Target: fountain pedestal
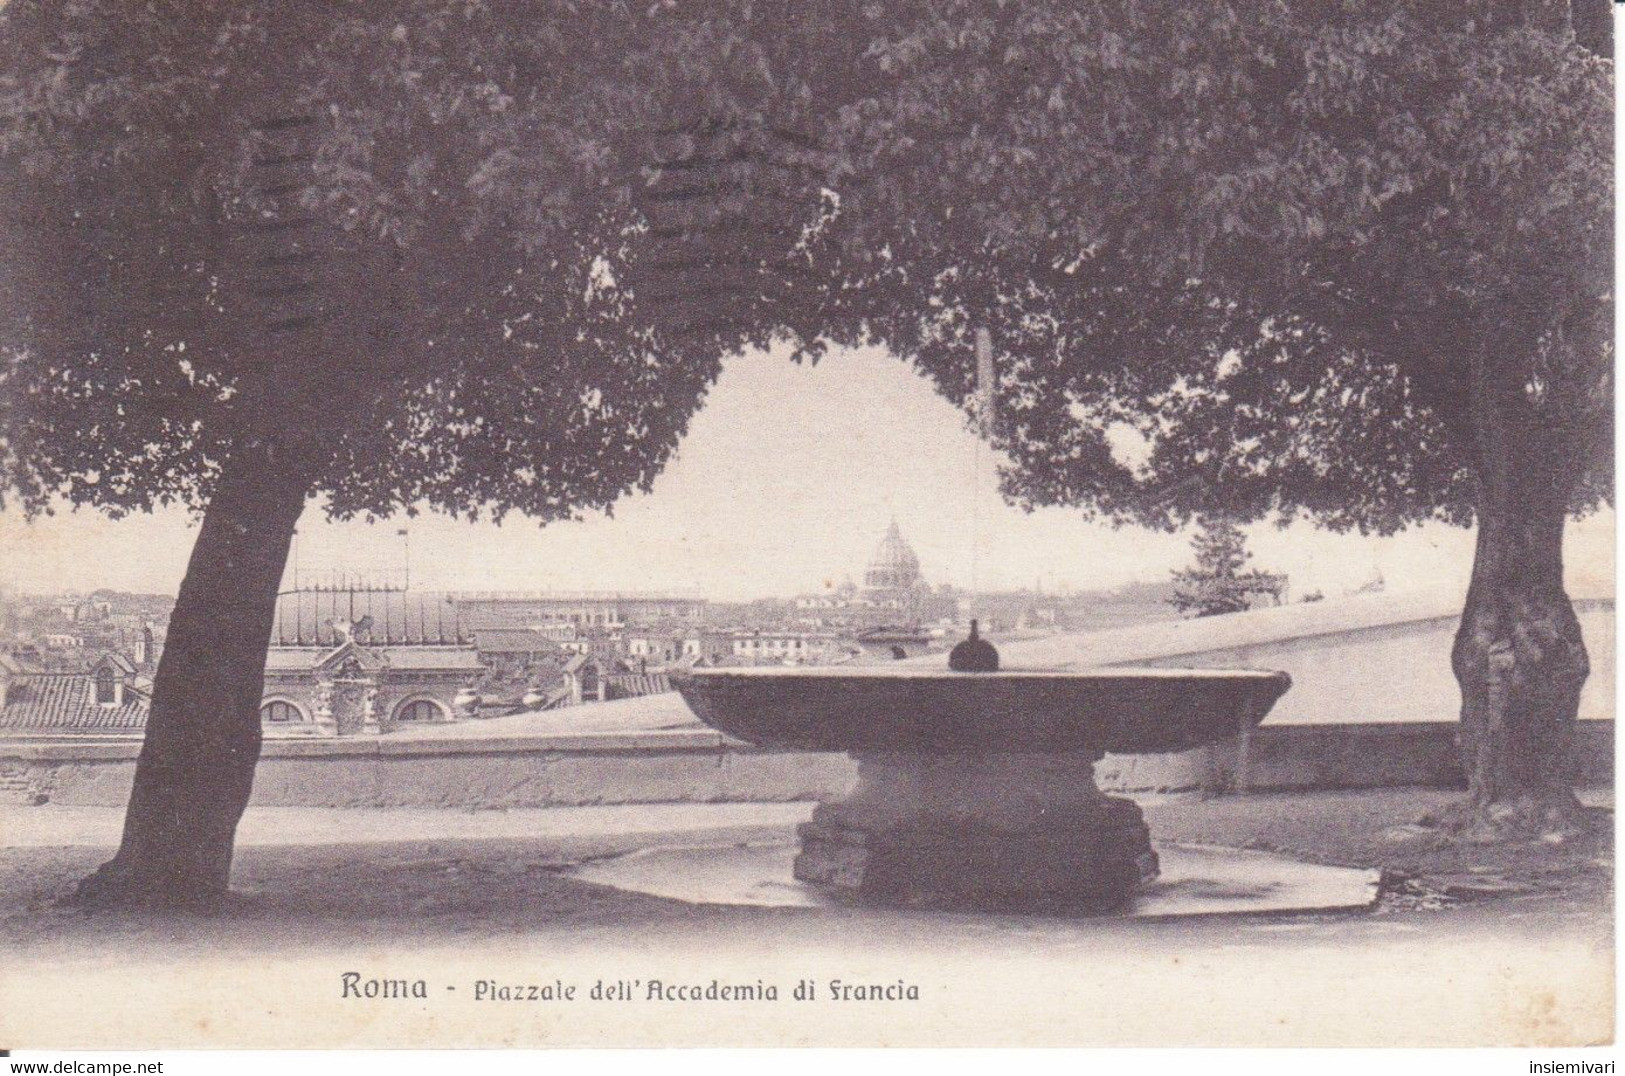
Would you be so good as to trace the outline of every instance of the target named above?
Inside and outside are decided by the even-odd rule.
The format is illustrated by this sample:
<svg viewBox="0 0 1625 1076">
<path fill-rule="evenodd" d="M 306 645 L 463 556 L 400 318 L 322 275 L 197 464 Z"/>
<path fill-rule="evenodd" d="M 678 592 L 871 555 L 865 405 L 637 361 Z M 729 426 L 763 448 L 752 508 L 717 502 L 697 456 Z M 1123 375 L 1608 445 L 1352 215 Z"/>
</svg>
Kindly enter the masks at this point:
<svg viewBox="0 0 1625 1076">
<path fill-rule="evenodd" d="M 1032 910 L 1048 908 L 1102 911 L 1118 907 L 1157 873 L 1157 861 L 1140 808 L 1129 800 L 1105 796 L 1092 779 L 1098 752 L 963 754 L 857 752 L 858 784 L 845 801 L 820 805 L 799 831 L 802 848 L 793 865 L 795 878 L 865 902 L 946 908 Z"/>
</svg>

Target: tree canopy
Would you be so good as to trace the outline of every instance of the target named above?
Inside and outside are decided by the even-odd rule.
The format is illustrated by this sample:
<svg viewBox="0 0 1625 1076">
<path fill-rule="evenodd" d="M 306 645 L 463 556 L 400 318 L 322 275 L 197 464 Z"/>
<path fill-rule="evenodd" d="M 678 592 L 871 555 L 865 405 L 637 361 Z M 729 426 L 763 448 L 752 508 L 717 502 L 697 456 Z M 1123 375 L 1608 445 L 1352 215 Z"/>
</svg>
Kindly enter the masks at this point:
<svg viewBox="0 0 1625 1076">
<path fill-rule="evenodd" d="M 1576 510 L 1611 494 L 1611 63 L 1577 41 L 1561 4 L 1235 3 L 1219 0 L 1169 7 L 1127 0 L 1109 6 L 929 4 L 870 45 L 885 91 L 847 110 L 863 118 L 846 129 L 856 173 L 872 179 L 841 199 L 851 246 L 878 253 L 861 293 L 892 345 L 912 352 L 952 398 L 970 399 L 972 326 L 991 323 L 1003 352 L 1001 444 L 1012 457 L 1005 492 L 1024 504 L 1077 504 L 1111 517 L 1163 526 L 1216 510 L 1253 516 L 1307 512 L 1326 525 L 1387 531 L 1430 516 L 1466 523 L 1476 502 L 1469 366 L 1482 350 L 1496 380 L 1526 396 Z"/>
<path fill-rule="evenodd" d="M 629 315 L 634 240 L 651 230 L 630 199 L 649 173 L 621 152 L 633 132 L 644 157 L 660 135 L 637 84 L 625 78 L 644 20 L 599 5 L 450 3 L 313 5 L 232 2 L 135 5 L 79 0 L 63 4 L 13 3 L 0 12 L 0 174 L 5 181 L 7 242 L 0 258 L 1 478 L 27 510 L 61 498 L 118 512 L 166 502 L 206 504 L 223 460 L 246 442 L 308 442 L 334 514 L 379 513 L 422 504 L 460 514 L 517 509 L 547 520 L 610 504 L 629 486 L 648 486 L 677 441 L 732 341 Z"/>
<path fill-rule="evenodd" d="M 340 514 L 422 502 L 464 514 L 487 504 L 552 518 L 651 480 L 729 349 L 787 334 L 810 353 L 831 342 L 879 341 L 920 364 L 953 400 L 970 400 L 972 327 L 991 326 L 1002 354 L 1001 445 L 1014 459 L 1004 488 L 1022 504 L 1072 503 L 1110 517 L 1166 526 L 1210 510 L 1308 512 L 1330 526 L 1389 530 L 1423 517 L 1467 521 L 1473 509 L 1463 339 L 1492 332 L 1498 376 L 1526 388 L 1561 446 L 1580 509 L 1609 491 L 1609 63 L 1578 44 L 1560 5 L 1310 2 L 1075 5 L 905 1 L 807 12 L 776 4 L 354 3 L 330 9 L 227 3 L 141 8 L 78 0 L 7 7 L 0 135 L 13 236 L 5 264 L 7 482 L 34 508 L 55 494 L 117 508 L 198 496 L 241 415 L 264 410 L 252 370 L 320 381 L 312 406 L 331 408 L 335 385 L 368 382 L 366 408 L 344 423 L 323 482 Z M 373 260 L 316 303 L 343 358 L 289 360 L 300 344 L 257 329 L 266 292 L 317 285 L 308 275 L 243 266 L 238 231 L 285 199 Z M 255 164 L 291 152 L 311 158 L 296 182 Z M 271 112 L 309 119 L 306 130 L 266 131 Z"/>
</svg>

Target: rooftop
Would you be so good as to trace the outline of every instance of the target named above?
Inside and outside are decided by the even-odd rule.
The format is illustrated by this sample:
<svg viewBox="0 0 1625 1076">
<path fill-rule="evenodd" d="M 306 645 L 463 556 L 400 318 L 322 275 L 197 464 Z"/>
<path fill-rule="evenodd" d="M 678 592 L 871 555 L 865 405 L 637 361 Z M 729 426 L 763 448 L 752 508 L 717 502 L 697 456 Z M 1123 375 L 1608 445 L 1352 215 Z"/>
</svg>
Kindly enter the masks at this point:
<svg viewBox="0 0 1625 1076">
<path fill-rule="evenodd" d="M 46 729 L 66 731 L 107 731 L 140 729 L 145 726 L 149 700 L 146 695 L 126 684 L 119 705 L 100 705 L 95 702 L 93 679 L 81 674 L 41 674 L 18 679 L 8 690 L 5 707 L 0 707 L 0 729 Z"/>
<path fill-rule="evenodd" d="M 558 643 L 538 631 L 524 628 L 494 627 L 476 626 L 472 632 L 475 649 L 483 653 L 527 653 L 557 649 Z"/>
<path fill-rule="evenodd" d="M 330 647 L 343 643 L 352 631 L 357 641 L 370 646 L 405 646 L 462 644 L 470 641 L 459 619 L 456 605 L 446 593 L 355 589 L 291 591 L 278 596 L 271 646 L 307 646 Z"/>
</svg>

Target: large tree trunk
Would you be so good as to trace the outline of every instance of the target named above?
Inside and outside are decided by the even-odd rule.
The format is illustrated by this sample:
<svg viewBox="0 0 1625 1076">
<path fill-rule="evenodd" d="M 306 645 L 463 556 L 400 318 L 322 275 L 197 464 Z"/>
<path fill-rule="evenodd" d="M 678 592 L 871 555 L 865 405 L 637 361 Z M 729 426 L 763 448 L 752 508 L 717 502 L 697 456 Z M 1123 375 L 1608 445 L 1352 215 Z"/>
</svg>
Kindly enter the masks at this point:
<svg viewBox="0 0 1625 1076">
<path fill-rule="evenodd" d="M 250 150 L 268 158 L 250 181 L 271 208 L 220 228 L 222 287 L 232 298 L 238 341 L 250 355 L 238 372 L 243 429 L 214 489 L 171 617 L 118 854 L 79 886 L 78 900 L 90 905 L 210 907 L 227 893 L 237 825 L 249 801 L 262 738 L 259 709 L 276 599 L 297 521 L 335 442 L 377 402 L 366 386 L 385 385 L 401 373 L 404 354 L 391 346 L 401 303 L 398 250 L 309 219 L 302 197 L 315 182 L 309 161 L 316 156 L 323 110 L 270 104 L 296 99 L 277 71 L 266 87 L 246 82 L 240 92 L 257 100 L 252 109 L 267 116 L 248 134 Z M 302 16 L 273 22 L 277 55 L 297 55 Z M 300 356 L 300 370 L 285 369 L 289 354 Z"/>
<path fill-rule="evenodd" d="M 119 852 L 79 886 L 78 900 L 90 905 L 209 907 L 226 893 L 237 825 L 248 802 L 261 745 L 260 707 L 266 651 L 274 617 L 277 593 L 295 527 L 310 486 L 310 480 L 271 450 L 249 447 L 226 464 L 203 521 L 169 626 Z"/>
<path fill-rule="evenodd" d="M 1477 543 L 1471 585 L 1451 657 L 1462 695 L 1462 749 L 1470 796 L 1461 820 L 1472 835 L 1488 838 L 1563 833 L 1575 828 L 1580 808 L 1574 794 L 1573 736 L 1581 690 L 1590 671 L 1579 623 L 1563 584 L 1562 536 L 1572 482 L 1560 432 L 1543 412 L 1538 396 L 1515 370 L 1494 369 L 1483 352 L 1474 365 L 1471 387 L 1473 425 L 1478 444 Z"/>
<path fill-rule="evenodd" d="M 1472 826 L 1486 835 L 1565 831 L 1575 822 L 1579 807 L 1572 790 L 1574 778 L 1573 735 L 1580 695 L 1590 669 L 1579 623 L 1562 583 L 1562 519 L 1493 519 L 1481 514 L 1472 584 L 1453 650 L 1453 667 L 1462 692 L 1462 751 L 1469 784 Z"/>
</svg>

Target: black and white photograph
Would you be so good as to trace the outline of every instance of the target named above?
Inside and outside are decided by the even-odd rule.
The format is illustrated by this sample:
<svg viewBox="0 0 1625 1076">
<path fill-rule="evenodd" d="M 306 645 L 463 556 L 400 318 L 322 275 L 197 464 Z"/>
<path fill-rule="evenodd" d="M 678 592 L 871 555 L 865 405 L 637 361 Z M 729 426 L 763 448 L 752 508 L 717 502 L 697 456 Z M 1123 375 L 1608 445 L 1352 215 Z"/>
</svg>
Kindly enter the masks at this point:
<svg viewBox="0 0 1625 1076">
<path fill-rule="evenodd" d="M 1615 13 L 1601 0 L 0 0 L 0 1050 L 9 1065 L 77 1056 L 185 1073 L 188 1050 L 276 1051 L 277 1064 L 351 1073 L 354 1052 L 622 1048 L 1249 1048 L 1502 1048 L 1497 1072 L 1611 1072 L 1615 1022 Z"/>
</svg>

